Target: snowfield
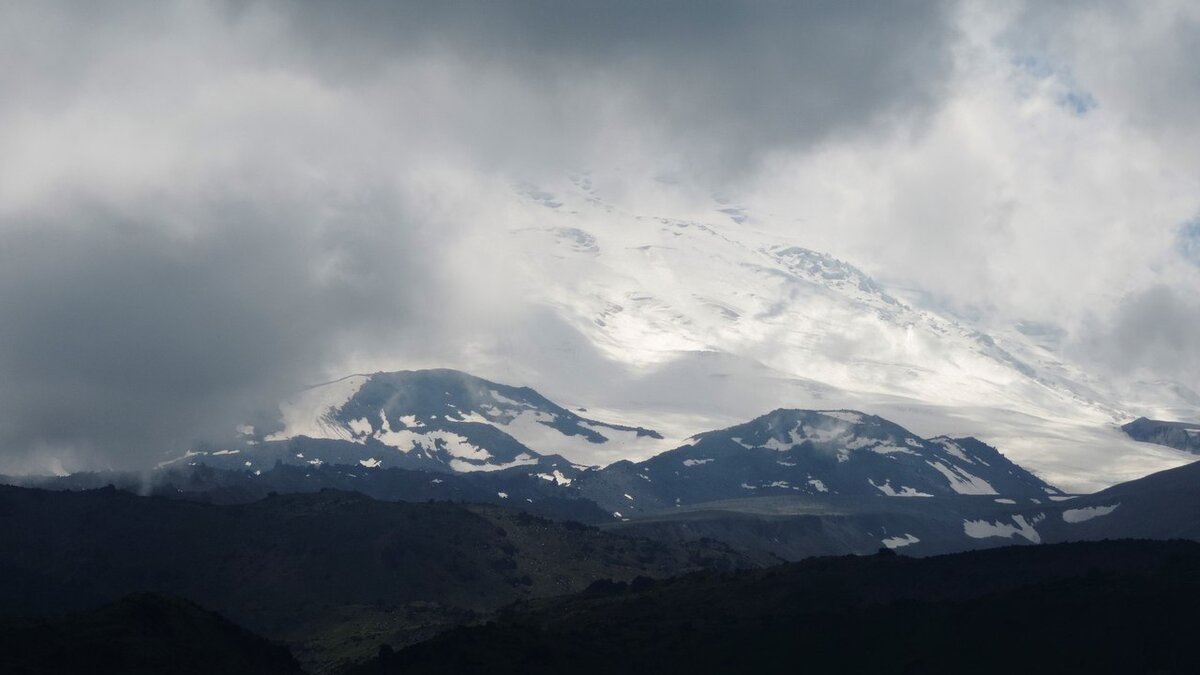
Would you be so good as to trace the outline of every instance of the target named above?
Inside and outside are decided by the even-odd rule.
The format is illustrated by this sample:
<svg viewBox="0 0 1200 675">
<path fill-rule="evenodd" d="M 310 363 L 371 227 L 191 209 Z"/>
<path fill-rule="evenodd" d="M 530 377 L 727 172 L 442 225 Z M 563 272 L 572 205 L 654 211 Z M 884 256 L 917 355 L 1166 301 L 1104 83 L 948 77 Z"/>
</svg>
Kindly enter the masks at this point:
<svg viewBox="0 0 1200 675">
<path fill-rule="evenodd" d="M 858 409 L 896 421 L 920 435 L 976 436 L 1053 484 L 1073 492 L 1087 492 L 1187 462 L 1183 453 L 1133 442 L 1114 429 L 1143 409 L 1187 408 L 1168 385 L 1146 388 L 1136 403 L 1123 401 L 1121 386 L 1099 380 L 1061 357 L 1050 337 L 1019 326 L 982 329 L 967 320 L 909 300 L 847 262 L 805 247 L 802 230 L 783 227 L 769 215 L 722 198 L 636 201 L 637 187 L 612 176 L 573 177 L 538 185 L 538 193 L 552 195 L 556 208 L 516 193 L 507 217 L 512 255 L 522 261 L 515 289 L 542 311 L 496 355 L 480 355 L 470 370 L 519 378 L 549 395 L 562 392 L 610 411 L 609 421 L 649 427 L 677 440 L 776 408 Z M 964 494 L 988 494 L 988 487 L 961 476 Z M 650 454 L 628 454 L 634 461 Z"/>
<path fill-rule="evenodd" d="M 991 522 L 984 520 L 970 520 L 963 523 L 964 533 L 971 538 L 980 539 L 994 537 L 1011 538 L 1016 535 L 1022 537 L 1032 543 L 1041 543 L 1041 535 L 1020 515 L 1015 515 L 1010 518 L 1015 523 L 1011 525 L 1002 521 Z"/>
<path fill-rule="evenodd" d="M 1103 506 L 1089 507 L 1077 509 L 1070 509 L 1063 511 L 1062 516 L 1063 520 L 1068 523 L 1079 523 L 1087 521 L 1097 517 L 1109 515 L 1119 507 L 1119 503 L 1107 506 Z"/>
<path fill-rule="evenodd" d="M 680 445 L 696 433 L 723 428 L 779 407 L 821 410 L 831 423 L 776 442 L 781 449 L 800 437 L 835 437 L 839 426 L 856 423 L 858 410 L 893 420 L 921 436 L 975 436 L 1067 492 L 1089 492 L 1191 461 L 1185 453 L 1128 439 L 1116 426 L 1144 413 L 1196 411 L 1186 387 L 1177 383 L 1140 383 L 1136 389 L 1098 379 L 1063 358 L 1052 334 L 1019 325 L 983 327 L 889 288 L 849 262 L 806 247 L 802 230 L 724 198 L 637 199 L 643 192 L 620 176 L 572 176 L 512 192 L 510 207 L 495 217 L 509 230 L 504 240 L 464 241 L 462 249 L 520 262 L 506 268 L 497 293 L 522 299 L 521 321 L 505 327 L 503 338 L 481 338 L 477 348 L 450 365 L 498 382 L 529 385 L 551 398 L 583 403 L 594 420 L 658 430 L 663 439 L 595 426 L 605 443 L 555 430 L 556 418 L 533 408 L 500 419 L 487 408 L 448 413 L 446 418 L 492 424 L 537 453 L 560 454 L 581 465 L 606 465 L 620 459 L 641 460 Z M 371 418 L 333 425 L 325 414 L 351 399 L 366 378 L 360 374 L 308 390 L 282 406 L 284 429 L 266 438 L 362 438 Z M 939 463 L 936 467 L 963 494 L 996 494 L 992 486 L 963 469 Z M 520 403 L 495 393 L 495 410 L 510 410 Z M 878 445 L 876 453 L 903 453 L 906 447 Z M 407 433 L 430 420 L 403 419 Z M 463 463 L 476 451 L 457 445 Z"/>
</svg>

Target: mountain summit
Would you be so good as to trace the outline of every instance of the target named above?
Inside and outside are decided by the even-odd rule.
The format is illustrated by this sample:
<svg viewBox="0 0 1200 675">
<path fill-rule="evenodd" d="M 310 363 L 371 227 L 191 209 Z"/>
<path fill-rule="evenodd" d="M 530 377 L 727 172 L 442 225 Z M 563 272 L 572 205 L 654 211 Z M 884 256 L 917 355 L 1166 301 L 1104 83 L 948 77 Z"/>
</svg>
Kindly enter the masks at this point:
<svg viewBox="0 0 1200 675">
<path fill-rule="evenodd" d="M 976 438 L 922 438 L 881 417 L 850 410 L 791 410 L 779 409 L 741 425 L 697 435 L 691 443 L 639 463 L 620 462 L 601 474 L 586 474 L 581 481 L 582 493 L 605 507 L 618 506 L 628 511 L 652 511 L 667 507 L 767 495 L 839 495 L 845 497 L 879 497 L 912 498 L 984 495 L 1009 502 L 1046 500 L 1063 493 Z M 617 483 L 625 500 L 607 498 Z"/>
<path fill-rule="evenodd" d="M 655 430 L 611 424 L 585 418 L 556 404 L 530 388 L 503 385 L 455 370 L 436 369 L 354 375 L 310 388 L 281 405 L 281 428 L 267 431 L 243 428 L 243 447 L 198 451 L 181 458 L 226 468 L 271 466 L 277 461 L 287 464 L 345 464 L 370 469 L 383 467 L 463 472 L 496 471 L 521 467 L 542 467 L 558 471 L 554 479 L 569 484 L 569 475 L 587 467 L 581 463 L 600 447 L 618 456 L 650 453 L 665 441 Z"/>
</svg>

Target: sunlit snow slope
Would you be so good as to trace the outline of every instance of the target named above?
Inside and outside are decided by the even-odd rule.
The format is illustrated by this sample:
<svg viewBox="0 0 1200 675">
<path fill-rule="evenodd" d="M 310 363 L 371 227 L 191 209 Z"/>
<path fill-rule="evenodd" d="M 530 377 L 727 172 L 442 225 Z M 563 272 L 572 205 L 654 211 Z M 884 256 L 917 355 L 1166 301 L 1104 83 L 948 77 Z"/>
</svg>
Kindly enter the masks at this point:
<svg viewBox="0 0 1200 675">
<path fill-rule="evenodd" d="M 607 417 L 684 436 L 780 407 L 860 409 L 895 420 L 921 434 L 975 435 L 1046 479 L 1068 490 L 1088 491 L 1186 462 L 1186 454 L 1125 439 L 1116 426 L 1136 416 L 1104 388 L 1064 361 L 1028 327 L 988 336 L 962 321 L 905 302 L 852 265 L 764 231 L 751 214 L 717 199 L 684 217 L 655 213 L 656 204 L 621 207 L 582 174 L 558 185 L 520 188 L 507 219 L 521 293 L 544 311 L 526 335 L 516 335 L 467 368 L 508 381 L 527 382 L 555 398 L 605 408 Z"/>
<path fill-rule="evenodd" d="M 395 467 L 473 472 L 540 466 L 560 469 L 545 475 L 570 483 L 563 471 L 573 475 L 585 463 L 607 463 L 632 455 L 654 454 L 672 446 L 654 430 L 610 424 L 581 416 L 554 403 L 529 388 L 504 385 L 453 370 L 435 369 L 354 375 L 309 388 L 281 404 L 281 428 L 272 431 L 245 429 L 244 448 L 206 453 L 204 463 L 233 466 L 269 465 L 277 458 L 290 463 L 361 465 L 366 468 Z M 335 443 L 309 444 L 298 454 L 290 441 L 302 438 Z"/>
</svg>

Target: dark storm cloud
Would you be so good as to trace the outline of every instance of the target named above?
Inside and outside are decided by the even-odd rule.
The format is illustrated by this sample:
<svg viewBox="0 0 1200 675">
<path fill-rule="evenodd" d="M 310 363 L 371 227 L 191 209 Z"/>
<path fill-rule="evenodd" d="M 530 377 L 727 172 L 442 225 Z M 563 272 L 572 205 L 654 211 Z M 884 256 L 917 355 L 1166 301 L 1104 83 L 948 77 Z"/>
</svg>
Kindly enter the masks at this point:
<svg viewBox="0 0 1200 675">
<path fill-rule="evenodd" d="M 0 438 L 16 463 L 45 452 L 70 462 L 129 463 L 184 449 L 201 440 L 220 442 L 232 437 L 235 424 L 255 421 L 255 412 L 319 377 L 331 350 L 362 335 L 387 334 L 402 345 L 405 322 L 422 322 L 422 304 L 413 294 L 424 269 L 417 256 L 395 255 L 404 250 L 379 223 L 325 222 L 314 228 L 300 212 L 275 204 L 269 213 L 254 204 L 168 204 L 130 215 L 93 207 L 72 208 L 58 221 L 40 221 L 3 237 L 0 260 Z M 203 222 L 202 232 L 165 232 L 155 220 L 173 218 L 170 209 L 186 209 L 189 218 Z"/>
<path fill-rule="evenodd" d="M 767 153 L 918 117 L 934 105 L 949 68 L 950 29 L 941 2 L 431 2 L 263 3 L 28 3 L 0 8 L 0 238 L 0 471 L 44 470 L 53 457 L 68 467 L 142 465 L 205 439 L 220 440 L 255 410 L 324 375 L 354 352 L 386 351 L 393 357 L 449 352 L 476 306 L 463 302 L 463 280 L 480 272 L 451 254 L 457 225 L 440 221 L 445 201 L 467 205 L 477 198 L 472 182 L 511 184 L 507 169 L 558 171 L 562 166 L 654 158 L 670 170 L 712 174 L 746 167 Z M 486 228 L 486 216 L 465 225 Z"/>
<path fill-rule="evenodd" d="M 561 111 L 590 117 L 607 105 L 616 105 L 624 122 L 645 127 L 669 139 L 669 148 L 691 161 L 742 161 L 768 151 L 808 144 L 829 134 L 926 112 L 937 100 L 952 64 L 947 46 L 953 37 L 947 2 L 815 2 L 671 1 L 559 2 L 546 0 L 522 2 L 361 2 L 348 12 L 343 5 L 317 2 L 281 4 L 310 67 L 332 79 L 350 81 L 379 75 L 395 60 L 421 55 L 444 56 L 497 75 L 514 75 L 552 108 L 583 94 L 587 103 Z M 586 134 L 588 124 L 603 122 L 599 120 L 558 120 L 574 133 Z M 502 119 L 507 100 L 479 100 Z"/>
</svg>

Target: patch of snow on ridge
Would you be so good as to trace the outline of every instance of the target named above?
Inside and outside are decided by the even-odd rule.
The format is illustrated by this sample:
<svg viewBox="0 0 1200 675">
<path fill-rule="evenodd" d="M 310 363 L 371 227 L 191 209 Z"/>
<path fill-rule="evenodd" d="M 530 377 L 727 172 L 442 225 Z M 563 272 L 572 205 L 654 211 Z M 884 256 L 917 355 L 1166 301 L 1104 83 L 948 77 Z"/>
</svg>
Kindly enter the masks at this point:
<svg viewBox="0 0 1200 675">
<path fill-rule="evenodd" d="M 880 444 L 871 448 L 871 451 L 880 454 L 888 454 L 899 453 L 913 455 L 918 454 L 909 449 L 887 444 Z"/>
<path fill-rule="evenodd" d="M 184 455 L 160 462 L 156 466 L 160 469 L 195 456 L 201 455 L 205 455 L 208 453 L 201 451 L 195 451 L 190 449 L 185 451 Z"/>
<path fill-rule="evenodd" d="M 843 423 L 839 423 L 831 426 L 824 426 L 816 427 L 805 424 L 801 426 L 800 430 L 802 434 L 799 441 L 794 441 L 794 443 L 799 443 L 806 439 L 810 439 L 819 442 L 829 442 L 834 441 L 847 433 L 848 427 Z M 793 430 L 793 438 L 796 438 L 795 433 Z"/>
<path fill-rule="evenodd" d="M 442 448 L 453 457 L 478 461 L 493 459 L 491 453 L 484 449 L 473 445 L 466 437 L 450 431 L 436 430 L 425 432 L 404 429 L 398 430 L 384 429 L 376 433 L 375 437 L 382 443 L 407 453 L 417 449 L 425 450 L 429 453 L 433 453 Z"/>
<path fill-rule="evenodd" d="M 894 549 L 899 548 L 913 544 L 919 543 L 920 539 L 911 534 L 904 534 L 904 535 L 882 539 L 881 543 L 889 549 Z"/>
<path fill-rule="evenodd" d="M 867 437 L 856 437 L 842 443 L 842 447 L 848 450 L 856 450 L 875 445 L 879 445 L 881 441 Z"/>
<path fill-rule="evenodd" d="M 819 479 L 810 479 L 806 482 L 819 492 L 824 493 L 830 492 L 829 490 L 823 482 Z"/>
<path fill-rule="evenodd" d="M 353 375 L 331 382 L 314 386 L 304 390 L 280 405 L 284 429 L 265 437 L 269 441 L 285 440 L 300 436 L 315 438 L 353 440 L 350 429 L 332 419 L 332 414 L 344 406 L 362 387 L 370 379 L 369 375 Z"/>
<path fill-rule="evenodd" d="M 530 407 L 529 404 L 512 399 L 505 396 L 494 390 L 489 390 L 491 397 L 497 402 L 508 406 L 522 408 L 526 408 Z"/>
<path fill-rule="evenodd" d="M 458 458 L 451 459 L 449 465 L 453 470 L 461 472 L 490 472 L 520 466 L 525 466 L 537 463 L 537 458 L 527 454 L 523 453 L 515 458 L 512 462 L 501 464 L 477 464 L 468 462 Z"/>
<path fill-rule="evenodd" d="M 364 460 L 359 460 L 359 464 L 367 468 L 375 468 L 379 467 L 382 463 L 380 459 L 374 458 L 369 458 Z"/>
<path fill-rule="evenodd" d="M 573 481 L 567 477 L 560 471 L 557 469 L 550 473 L 539 473 L 535 475 L 541 479 L 553 482 L 557 485 L 562 486 L 570 485 Z"/>
<path fill-rule="evenodd" d="M 982 495 L 995 495 L 999 494 L 991 485 L 984 480 L 956 467 L 950 467 L 937 461 L 926 461 L 929 465 L 943 475 L 948 481 L 952 489 L 959 494 Z"/>
<path fill-rule="evenodd" d="M 705 459 L 689 459 L 683 460 L 682 464 L 687 467 L 692 467 L 707 464 L 713 462 L 714 460 L 710 458 Z"/>
<path fill-rule="evenodd" d="M 568 435 L 550 425 L 560 421 L 556 414 L 525 408 L 512 417 L 508 424 L 497 420 L 489 420 L 492 425 L 508 434 L 527 448 L 544 455 L 559 454 L 570 460 L 591 463 L 599 454 L 609 460 L 614 461 L 632 456 L 653 455 L 674 447 L 670 440 L 638 435 L 635 430 L 616 429 L 600 424 L 593 424 L 586 421 L 579 422 L 581 427 L 598 435 L 602 440 L 594 442 L 584 435 Z"/>
<path fill-rule="evenodd" d="M 1063 520 L 1068 523 L 1079 523 L 1087 521 L 1097 517 L 1108 515 L 1115 511 L 1120 504 L 1119 502 L 1113 505 L 1088 507 L 1077 509 L 1070 509 L 1063 511 L 1062 516 Z"/>
<path fill-rule="evenodd" d="M 991 522 L 984 520 L 963 520 L 964 533 L 971 538 L 979 539 L 995 537 L 1011 538 L 1015 535 L 1019 535 L 1032 543 L 1041 543 L 1040 534 L 1020 515 L 1015 515 L 1011 517 L 1015 525 L 1011 525 L 1000 521 Z"/>
<path fill-rule="evenodd" d="M 406 428 L 418 428 L 425 425 L 414 415 L 402 415 L 398 417 L 398 421 Z"/>
<path fill-rule="evenodd" d="M 761 447 L 778 452 L 790 450 L 793 447 L 804 442 L 805 438 L 797 434 L 796 430 L 792 430 L 789 434 L 789 439 L 783 440 L 773 437 L 768 439 Z"/>
<path fill-rule="evenodd" d="M 903 486 L 897 491 L 890 485 L 890 481 L 885 480 L 882 485 L 876 484 L 873 480 L 868 479 L 869 483 L 885 495 L 891 497 L 933 497 L 934 495 L 918 491 L 914 488 Z"/>
<path fill-rule="evenodd" d="M 974 463 L 960 446 L 949 439 L 939 439 L 935 441 L 951 455 L 956 458 L 969 463 Z"/>
<path fill-rule="evenodd" d="M 858 413 L 846 411 L 817 411 L 824 416 L 829 417 L 853 424 L 858 424 L 862 423 L 862 415 Z"/>
<path fill-rule="evenodd" d="M 475 411 L 466 412 L 458 411 L 458 420 L 464 422 L 471 423 L 490 424 L 494 424 L 491 419 Z"/>
</svg>

